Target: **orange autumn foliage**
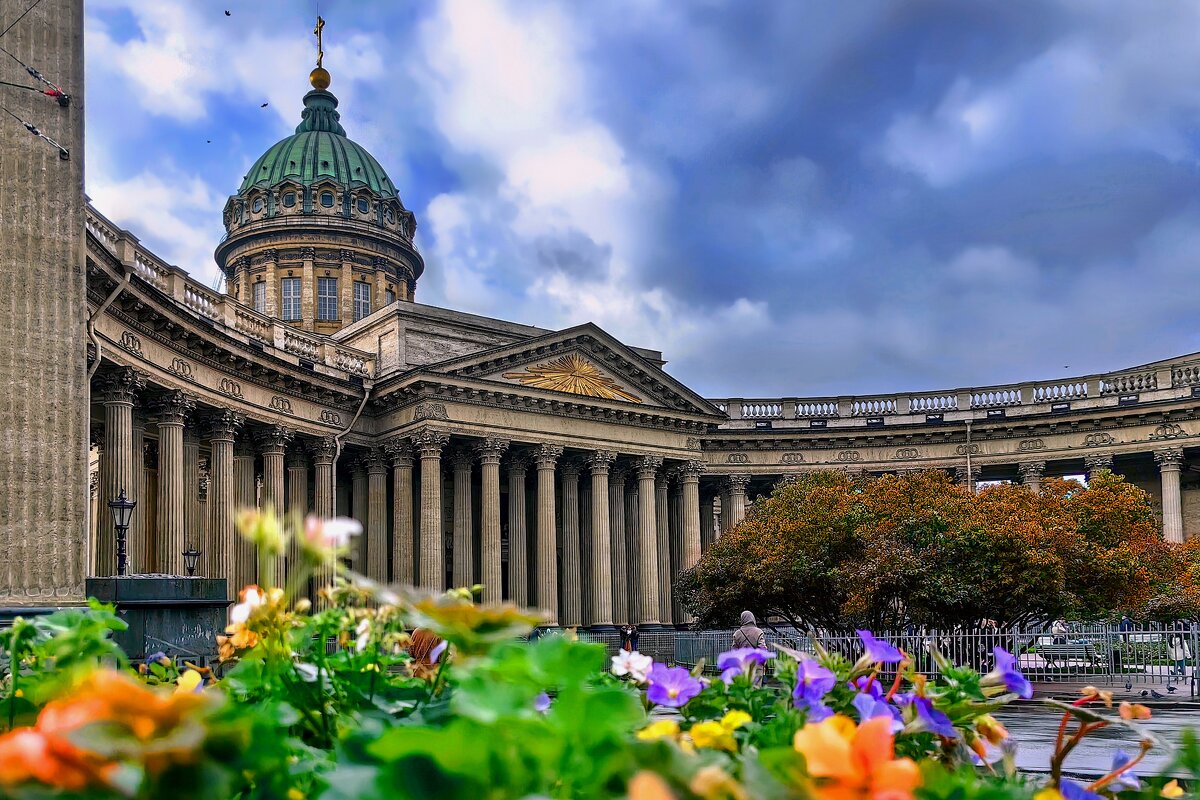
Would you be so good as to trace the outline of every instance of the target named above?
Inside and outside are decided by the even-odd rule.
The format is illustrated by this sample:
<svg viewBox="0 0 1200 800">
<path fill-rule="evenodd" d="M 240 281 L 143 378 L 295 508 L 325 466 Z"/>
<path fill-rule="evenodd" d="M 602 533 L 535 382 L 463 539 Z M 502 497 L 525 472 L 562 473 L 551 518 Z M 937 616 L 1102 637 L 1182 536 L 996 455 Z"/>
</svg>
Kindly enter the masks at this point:
<svg viewBox="0 0 1200 800">
<path fill-rule="evenodd" d="M 1098 473 L 1087 488 L 1071 481 L 1048 478 L 1038 494 L 1018 485 L 996 485 L 973 495 L 940 471 L 868 478 L 827 471 L 805 474 L 757 501 L 745 521 L 716 541 L 695 568 L 681 576 L 677 589 L 702 624 L 729 625 L 743 607 L 832 630 L 862 626 L 888 630 L 911 625 L 945 628 L 995 619 L 1003 624 L 1063 615 L 1096 616 L 1127 611 L 1142 617 L 1177 582 L 1183 565 L 1179 549 L 1162 541 L 1149 498 L 1142 490 L 1107 472 Z"/>
</svg>

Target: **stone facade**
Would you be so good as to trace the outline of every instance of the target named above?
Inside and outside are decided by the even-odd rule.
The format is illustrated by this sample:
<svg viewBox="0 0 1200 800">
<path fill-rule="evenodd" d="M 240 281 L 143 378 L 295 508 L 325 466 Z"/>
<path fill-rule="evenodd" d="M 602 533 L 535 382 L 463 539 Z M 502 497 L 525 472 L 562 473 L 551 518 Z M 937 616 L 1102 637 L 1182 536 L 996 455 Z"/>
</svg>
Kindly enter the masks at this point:
<svg viewBox="0 0 1200 800">
<path fill-rule="evenodd" d="M 357 517 L 365 526 L 352 565 L 372 578 L 435 589 L 482 582 L 485 598 L 533 605 L 560 625 L 687 625 L 673 593 L 673 581 L 780 480 L 822 467 L 879 473 L 934 469 L 950 471 L 965 484 L 1011 479 L 1035 488 L 1043 478 L 1112 468 L 1148 490 L 1162 510 L 1164 536 L 1177 541 L 1200 531 L 1200 488 L 1190 469 L 1200 437 L 1200 354 L 1073 380 L 870 397 L 705 399 L 664 373 L 661 353 L 627 346 L 591 323 L 554 331 L 417 304 L 410 290 L 360 320 L 323 329 L 306 310 L 300 320 L 282 318 L 277 296 L 256 312 L 245 287 L 260 275 L 276 283 L 293 271 L 378 268 L 381 281 L 402 277 L 396 265 L 363 262 L 346 237 L 361 236 L 369 221 L 346 215 L 258 217 L 245 185 L 227 209 L 232 236 L 217 253 L 231 281 L 222 295 L 168 265 L 82 200 L 76 161 L 64 168 L 26 141 L 12 141 L 40 165 L 33 178 L 56 187 L 35 231 L 54 230 L 39 241 L 27 220 L 4 220 L 5 241 L 35 242 L 27 252 L 1 247 L 6 270 L 54 263 L 56 293 L 29 290 L 47 308 L 10 317 L 10 340 L 36 340 L 44 320 L 58 320 L 57 334 L 33 343 L 23 363 L 4 362 L 12 386 L 53 363 L 54 402 L 34 415 L 27 396 L 12 398 L 7 436 L 19 435 L 30 472 L 2 462 L 6 516 L 0 542 L 12 554 L 0 596 L 22 602 L 82 599 L 84 520 L 91 505 L 89 573 L 108 576 L 114 570 L 113 533 L 104 504 L 123 487 L 139 503 L 130 534 L 131 562 L 142 569 L 179 570 L 181 548 L 196 543 L 205 575 L 230 578 L 230 592 L 257 579 L 255 558 L 233 532 L 232 513 L 246 505 Z M 86 254 L 86 297 L 69 304 L 72 253 Z M 81 327 L 88 311 L 95 317 L 90 405 L 82 366 L 86 346 Z M 384 245 L 390 235 L 411 245 L 411 231 L 371 231 Z M 54 0 L 55 13 L 78 14 L 78 6 Z M 420 256 L 398 250 L 413 275 Z M 304 290 L 300 306 L 311 310 L 313 292 Z"/>
</svg>

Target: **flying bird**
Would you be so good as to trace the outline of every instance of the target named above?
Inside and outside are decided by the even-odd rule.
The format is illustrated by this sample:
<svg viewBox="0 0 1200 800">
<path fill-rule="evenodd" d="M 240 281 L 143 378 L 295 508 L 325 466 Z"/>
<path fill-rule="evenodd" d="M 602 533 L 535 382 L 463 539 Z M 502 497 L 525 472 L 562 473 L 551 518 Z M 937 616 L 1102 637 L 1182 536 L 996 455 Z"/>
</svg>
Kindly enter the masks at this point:
<svg viewBox="0 0 1200 800">
<path fill-rule="evenodd" d="M 260 108 L 264 108 L 268 107 L 269 103 L 265 102 L 260 105 Z"/>
<path fill-rule="evenodd" d="M 227 17 L 231 16 L 231 12 L 229 10 L 225 10 L 224 13 Z"/>
</svg>

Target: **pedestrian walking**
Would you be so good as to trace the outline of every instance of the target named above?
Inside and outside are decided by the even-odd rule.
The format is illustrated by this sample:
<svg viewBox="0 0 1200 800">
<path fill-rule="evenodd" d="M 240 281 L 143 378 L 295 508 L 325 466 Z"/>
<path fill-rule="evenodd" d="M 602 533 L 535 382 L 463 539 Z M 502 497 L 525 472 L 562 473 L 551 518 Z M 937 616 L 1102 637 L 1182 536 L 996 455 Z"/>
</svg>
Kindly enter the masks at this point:
<svg viewBox="0 0 1200 800">
<path fill-rule="evenodd" d="M 757 626 L 754 614 L 748 610 L 742 612 L 740 616 L 741 625 L 733 635 L 733 642 L 734 648 L 766 648 L 765 633 Z"/>
</svg>

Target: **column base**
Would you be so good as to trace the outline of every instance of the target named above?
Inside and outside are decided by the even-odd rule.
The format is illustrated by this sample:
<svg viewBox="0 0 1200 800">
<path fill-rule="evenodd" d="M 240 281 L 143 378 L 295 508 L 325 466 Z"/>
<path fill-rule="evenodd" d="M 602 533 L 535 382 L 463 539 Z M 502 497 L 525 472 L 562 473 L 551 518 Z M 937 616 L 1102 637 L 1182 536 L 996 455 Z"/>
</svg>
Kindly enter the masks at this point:
<svg viewBox="0 0 1200 800">
<path fill-rule="evenodd" d="M 583 630 L 593 633 L 597 633 L 614 632 L 619 630 L 617 625 L 609 623 L 605 623 L 603 624 L 597 624 L 586 626 L 581 626 Z"/>
<path fill-rule="evenodd" d="M 690 631 L 694 629 L 693 623 L 674 623 L 673 629 L 677 631 Z"/>
<path fill-rule="evenodd" d="M 663 624 L 663 623 L 654 622 L 652 623 L 642 623 L 637 626 L 637 630 L 640 632 L 663 632 L 669 630 L 673 630 L 673 626 Z"/>
</svg>

